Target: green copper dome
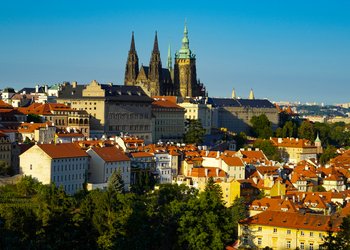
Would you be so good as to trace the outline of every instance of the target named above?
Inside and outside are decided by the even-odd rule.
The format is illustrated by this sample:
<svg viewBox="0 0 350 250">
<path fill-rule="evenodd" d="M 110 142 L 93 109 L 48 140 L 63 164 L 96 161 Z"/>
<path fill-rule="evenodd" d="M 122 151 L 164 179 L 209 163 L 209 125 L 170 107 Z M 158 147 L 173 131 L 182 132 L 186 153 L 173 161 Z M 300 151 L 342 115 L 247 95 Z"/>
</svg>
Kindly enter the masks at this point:
<svg viewBox="0 0 350 250">
<path fill-rule="evenodd" d="M 184 32 L 184 36 L 182 40 L 182 46 L 181 48 L 175 55 L 176 58 L 184 59 L 188 59 L 195 58 L 195 56 L 191 51 L 189 48 L 189 46 L 188 31 L 187 26 L 185 22 Z"/>
</svg>

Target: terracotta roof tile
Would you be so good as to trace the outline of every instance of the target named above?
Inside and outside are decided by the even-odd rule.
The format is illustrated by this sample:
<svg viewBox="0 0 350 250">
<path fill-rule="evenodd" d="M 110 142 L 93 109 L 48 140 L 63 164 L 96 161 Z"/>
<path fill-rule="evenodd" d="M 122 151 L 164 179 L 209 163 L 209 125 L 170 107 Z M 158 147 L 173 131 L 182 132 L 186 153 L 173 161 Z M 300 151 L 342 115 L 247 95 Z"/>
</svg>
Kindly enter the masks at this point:
<svg viewBox="0 0 350 250">
<path fill-rule="evenodd" d="M 114 147 L 110 146 L 112 147 L 96 147 L 92 149 L 92 150 L 96 152 L 96 154 L 100 156 L 105 162 L 113 162 L 126 161 L 130 161 L 130 159 L 122 150 L 117 148 L 118 147 Z"/>
<path fill-rule="evenodd" d="M 38 144 L 36 145 L 40 148 L 53 159 L 65 158 L 84 157 L 88 157 L 88 154 L 83 150 L 79 148 L 79 147 L 72 143 L 64 143 L 62 144 Z"/>
</svg>

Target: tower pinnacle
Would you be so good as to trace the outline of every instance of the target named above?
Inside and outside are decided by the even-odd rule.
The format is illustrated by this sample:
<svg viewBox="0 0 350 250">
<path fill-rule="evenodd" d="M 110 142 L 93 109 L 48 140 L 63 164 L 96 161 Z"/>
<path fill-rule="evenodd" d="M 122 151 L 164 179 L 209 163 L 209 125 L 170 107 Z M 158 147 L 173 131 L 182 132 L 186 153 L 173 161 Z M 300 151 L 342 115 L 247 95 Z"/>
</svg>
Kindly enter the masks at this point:
<svg viewBox="0 0 350 250">
<path fill-rule="evenodd" d="M 254 100 L 255 99 L 253 89 L 251 89 L 249 94 L 249 98 L 247 99 Z"/>
<path fill-rule="evenodd" d="M 158 41 L 157 34 L 157 30 L 155 33 L 154 45 L 153 48 L 153 52 L 159 52 Z"/>
<path fill-rule="evenodd" d="M 237 99 L 235 90 L 233 87 L 232 94 L 232 99 Z"/>
<path fill-rule="evenodd" d="M 130 52 L 135 52 L 136 51 L 134 37 L 134 33 L 132 30 L 132 36 L 130 48 Z"/>
<path fill-rule="evenodd" d="M 167 66 L 167 67 L 169 70 L 172 69 L 172 60 L 171 51 L 171 47 L 169 43 L 168 51 Z"/>
</svg>

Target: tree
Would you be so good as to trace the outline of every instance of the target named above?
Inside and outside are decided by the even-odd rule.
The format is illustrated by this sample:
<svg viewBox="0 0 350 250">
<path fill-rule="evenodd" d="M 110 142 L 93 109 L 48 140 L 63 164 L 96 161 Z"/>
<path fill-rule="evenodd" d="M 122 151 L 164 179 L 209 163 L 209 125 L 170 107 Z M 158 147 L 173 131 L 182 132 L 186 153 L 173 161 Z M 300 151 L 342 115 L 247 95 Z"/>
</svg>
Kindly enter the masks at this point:
<svg viewBox="0 0 350 250">
<path fill-rule="evenodd" d="M 298 137 L 301 138 L 306 139 L 312 141 L 314 141 L 315 137 L 315 133 L 314 128 L 312 123 L 308 121 L 303 121 L 300 126 L 298 130 Z"/>
<path fill-rule="evenodd" d="M 233 218 L 233 224 L 236 225 L 235 231 L 234 234 L 234 239 L 235 241 L 238 237 L 238 225 L 239 221 L 248 217 L 249 217 L 249 213 L 247 208 L 245 199 L 241 197 L 240 198 L 236 197 L 231 207 L 229 208 Z"/>
<path fill-rule="evenodd" d="M 188 124 L 188 129 L 184 136 L 184 142 L 186 143 L 190 143 L 199 144 L 203 142 L 204 141 L 203 138 L 205 134 L 205 129 L 203 128 L 200 120 L 195 120 L 187 119 L 186 121 Z"/>
<path fill-rule="evenodd" d="M 28 114 L 27 117 L 27 122 L 41 123 L 42 121 L 42 120 L 41 116 L 40 116 L 36 114 Z"/>
<path fill-rule="evenodd" d="M 109 179 L 108 184 L 108 188 L 107 186 L 108 191 L 120 193 L 124 193 L 124 181 L 121 174 L 121 173 L 120 169 L 117 173 L 117 171 L 113 171 L 113 172 Z"/>
<path fill-rule="evenodd" d="M 268 139 L 269 138 L 273 135 L 273 132 L 271 126 L 271 122 L 270 122 L 265 114 L 262 114 L 258 116 L 253 116 L 250 121 L 251 125 L 252 125 L 251 130 L 252 134 L 257 137 L 260 138 Z"/>
<path fill-rule="evenodd" d="M 263 151 L 267 158 L 271 160 L 277 161 L 281 161 L 281 158 L 277 148 L 274 146 L 270 140 L 265 140 L 259 139 L 255 141 L 253 145 L 254 148 L 258 148 Z"/>
<path fill-rule="evenodd" d="M 327 146 L 327 147 L 321 155 L 320 158 L 320 163 L 324 165 L 325 164 L 331 159 L 335 157 L 337 154 L 336 150 L 338 150 L 333 146 Z"/>
<path fill-rule="evenodd" d="M 350 248 L 350 215 L 348 216 L 343 218 L 343 220 L 341 224 L 340 225 L 340 230 L 336 233 L 338 234 L 334 235 L 333 230 L 329 230 L 326 237 L 324 237 L 324 244 L 321 246 L 327 248 L 325 249 L 330 249 L 349 250 Z"/>
<path fill-rule="evenodd" d="M 16 185 L 17 189 L 17 192 L 21 195 L 27 197 L 32 196 L 37 193 L 39 186 L 39 182 L 35 179 L 30 176 L 23 176 L 20 180 Z"/>
<path fill-rule="evenodd" d="M 198 197 L 190 199 L 184 211 L 183 211 L 179 220 L 179 226 L 178 230 L 179 236 L 179 249 L 223 249 L 232 241 L 236 226 L 234 223 L 232 214 L 224 205 L 222 198 L 222 192 L 220 187 L 211 179 L 209 179 L 204 192 L 200 193 Z"/>
<path fill-rule="evenodd" d="M 242 148 L 246 145 L 247 141 L 247 136 L 244 132 L 240 132 L 240 133 L 234 136 L 234 138 L 233 138 L 236 142 L 237 149 Z"/>
</svg>

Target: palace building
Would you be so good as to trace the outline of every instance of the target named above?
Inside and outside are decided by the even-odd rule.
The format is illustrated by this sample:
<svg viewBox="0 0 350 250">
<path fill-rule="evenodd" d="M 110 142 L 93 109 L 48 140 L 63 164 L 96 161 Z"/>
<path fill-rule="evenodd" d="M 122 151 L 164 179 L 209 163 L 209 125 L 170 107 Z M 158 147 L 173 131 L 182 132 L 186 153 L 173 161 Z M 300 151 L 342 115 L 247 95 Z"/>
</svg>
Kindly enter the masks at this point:
<svg viewBox="0 0 350 250">
<path fill-rule="evenodd" d="M 184 36 L 182 40 L 182 47 L 175 54 L 175 62 L 173 67 L 170 46 L 168 51 L 167 68 L 163 68 L 160 55 L 157 32 L 155 35 L 154 43 L 149 66 L 143 66 L 139 67 L 139 60 L 135 45 L 134 32 L 132 35 L 131 44 L 127 59 L 124 84 L 130 86 L 140 86 L 147 95 L 152 96 L 170 96 L 168 95 L 184 97 L 206 96 L 206 91 L 204 85 L 197 79 L 196 68 L 196 55 L 190 50 L 189 45 L 188 30 L 185 24 L 184 32 Z"/>
</svg>

